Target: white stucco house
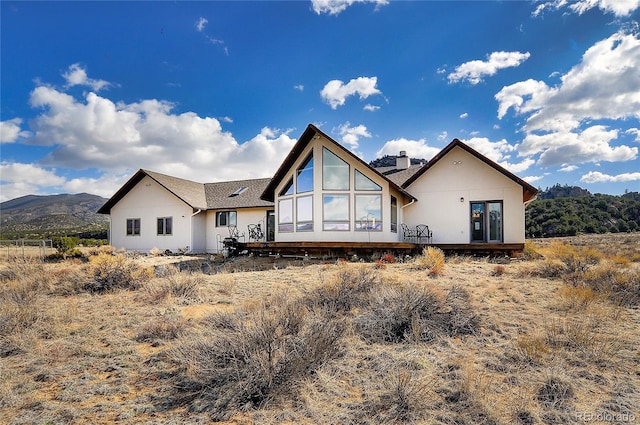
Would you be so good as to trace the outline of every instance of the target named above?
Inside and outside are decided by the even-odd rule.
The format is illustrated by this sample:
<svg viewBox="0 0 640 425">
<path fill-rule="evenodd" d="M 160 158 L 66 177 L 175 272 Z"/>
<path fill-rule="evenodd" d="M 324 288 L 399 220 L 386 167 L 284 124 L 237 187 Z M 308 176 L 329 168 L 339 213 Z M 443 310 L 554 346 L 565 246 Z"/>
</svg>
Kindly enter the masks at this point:
<svg viewBox="0 0 640 425">
<path fill-rule="evenodd" d="M 310 124 L 271 178 L 212 183 L 199 183 L 141 169 L 97 211 L 110 216 L 110 244 L 116 247 L 145 252 L 153 249 L 201 253 L 218 253 L 225 238 L 230 238 L 230 224 L 238 230 L 237 240 L 249 246 L 275 248 L 282 246 L 377 246 L 381 248 L 402 244 L 429 243 L 445 248 L 493 246 L 522 247 L 525 239 L 525 208 L 538 194 L 534 187 L 458 140 L 454 140 L 425 165 L 411 165 L 408 157 L 402 151 L 394 167 L 373 168 L 314 126 Z M 416 239 L 413 234 L 418 226 L 427 226 L 433 237 Z M 261 234 L 251 232 L 259 224 Z"/>
</svg>

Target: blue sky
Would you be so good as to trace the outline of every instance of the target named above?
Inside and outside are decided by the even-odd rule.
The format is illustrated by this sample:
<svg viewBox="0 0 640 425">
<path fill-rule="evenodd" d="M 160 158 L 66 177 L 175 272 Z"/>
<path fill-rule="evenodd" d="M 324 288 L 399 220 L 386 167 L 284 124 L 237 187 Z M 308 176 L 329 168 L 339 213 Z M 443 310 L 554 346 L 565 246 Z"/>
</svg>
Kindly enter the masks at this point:
<svg viewBox="0 0 640 425">
<path fill-rule="evenodd" d="M 140 167 L 201 182 L 270 177 L 310 122 L 366 161 L 404 150 L 412 157 L 429 159 L 456 137 L 543 190 L 557 183 L 582 186 L 594 193 L 619 194 L 640 189 L 640 0 L 460 1 L 316 0 L 312 1 L 84 2 L 1 2 L 0 201 L 25 195 L 87 192 L 109 197 Z"/>
</svg>

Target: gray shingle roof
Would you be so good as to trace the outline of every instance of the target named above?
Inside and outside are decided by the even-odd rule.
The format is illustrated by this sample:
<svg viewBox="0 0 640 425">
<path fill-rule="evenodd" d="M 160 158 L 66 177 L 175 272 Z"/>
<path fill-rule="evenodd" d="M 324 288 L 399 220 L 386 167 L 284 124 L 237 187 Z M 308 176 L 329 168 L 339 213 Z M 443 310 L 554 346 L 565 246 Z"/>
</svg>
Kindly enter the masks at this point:
<svg viewBox="0 0 640 425">
<path fill-rule="evenodd" d="M 204 184 L 208 210 L 209 209 L 244 208 L 251 207 L 269 207 L 274 205 L 274 203 L 260 199 L 261 194 L 270 182 L 270 178 L 243 180 L 213 183 Z M 233 193 L 244 186 L 248 189 L 233 197 Z"/>
<path fill-rule="evenodd" d="M 205 196 L 205 188 L 203 184 L 184 179 L 178 178 L 147 170 L 141 170 L 176 196 L 195 209 L 207 209 L 207 200 Z"/>
<path fill-rule="evenodd" d="M 407 180 L 415 174 L 423 165 L 411 165 L 409 168 L 400 170 L 395 167 L 379 167 L 374 169 L 399 186 L 400 186 Z"/>
</svg>

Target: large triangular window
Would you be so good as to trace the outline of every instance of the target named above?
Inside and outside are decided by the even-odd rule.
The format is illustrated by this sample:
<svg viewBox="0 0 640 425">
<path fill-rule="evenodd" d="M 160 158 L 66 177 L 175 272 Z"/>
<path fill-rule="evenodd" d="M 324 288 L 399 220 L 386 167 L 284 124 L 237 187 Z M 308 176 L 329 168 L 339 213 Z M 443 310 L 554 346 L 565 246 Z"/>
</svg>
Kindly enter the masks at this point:
<svg viewBox="0 0 640 425">
<path fill-rule="evenodd" d="M 359 171 L 355 170 L 355 190 L 372 191 L 382 191 L 381 187 L 363 174 Z"/>
<path fill-rule="evenodd" d="M 313 191 L 313 154 L 311 153 L 297 170 L 296 193 L 303 193 Z"/>
<path fill-rule="evenodd" d="M 280 192 L 279 195 L 279 196 L 283 196 L 292 195 L 293 193 L 293 177 L 291 177 L 287 183 Z"/>
</svg>

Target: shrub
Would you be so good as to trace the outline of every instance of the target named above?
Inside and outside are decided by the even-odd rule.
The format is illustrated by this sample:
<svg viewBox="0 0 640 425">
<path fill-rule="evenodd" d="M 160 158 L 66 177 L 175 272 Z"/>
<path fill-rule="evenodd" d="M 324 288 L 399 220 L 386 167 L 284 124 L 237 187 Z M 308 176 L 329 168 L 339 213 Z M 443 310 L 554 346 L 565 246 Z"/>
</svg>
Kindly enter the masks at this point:
<svg viewBox="0 0 640 425">
<path fill-rule="evenodd" d="M 518 337 L 514 344 L 515 352 L 522 360 L 528 363 L 536 365 L 543 364 L 547 359 L 550 352 L 550 348 L 544 336 L 542 335 L 532 335 L 526 334 Z"/>
<path fill-rule="evenodd" d="M 414 421 L 425 411 L 430 389 L 428 384 L 412 377 L 410 373 L 406 372 L 401 372 L 395 376 L 390 380 L 388 389 L 380 398 L 377 409 L 387 412 L 383 418 L 385 423 L 410 422 Z"/>
<path fill-rule="evenodd" d="M 194 340 L 193 336 L 189 337 L 190 342 L 178 347 L 174 352 L 175 359 L 184 364 L 189 378 L 201 389 L 198 404 L 212 411 L 215 419 L 226 419 L 233 409 L 250 406 L 261 406 L 291 391 L 299 380 L 311 374 L 325 362 L 339 354 L 338 342 L 344 331 L 344 322 L 340 320 L 329 320 L 321 313 L 309 310 L 299 301 L 288 301 L 280 297 L 269 306 L 264 303 L 250 315 L 240 312 L 231 316 L 223 315 L 224 323 L 218 325 L 210 321 L 211 327 L 207 333 Z"/>
<path fill-rule="evenodd" d="M 391 264 L 396 263 L 396 259 L 394 255 L 389 253 L 385 253 L 380 259 L 383 263 L 386 263 Z"/>
<path fill-rule="evenodd" d="M 359 334 L 369 341 L 376 342 L 396 343 L 403 342 L 423 342 L 432 340 L 439 335 L 445 335 L 452 336 L 473 333 L 478 326 L 478 316 L 474 313 L 470 303 L 469 296 L 465 289 L 459 286 L 452 287 L 446 297 L 442 296 L 437 288 L 421 285 L 396 285 L 384 284 L 373 289 L 368 298 L 368 303 L 362 305 L 359 313 L 354 319 L 354 325 Z"/>
<path fill-rule="evenodd" d="M 586 286 L 573 286 L 567 285 L 559 289 L 559 296 L 563 304 L 567 309 L 576 310 L 584 310 L 595 302 L 602 298 L 601 296 L 590 287 Z"/>
<path fill-rule="evenodd" d="M 68 237 L 54 237 L 52 240 L 53 247 L 58 251 L 58 253 L 64 256 L 68 256 L 73 253 L 76 249 L 80 241 L 78 237 Z"/>
<path fill-rule="evenodd" d="M 437 322 L 434 317 L 442 307 L 444 301 L 435 290 L 426 286 L 402 285 L 391 285 L 387 284 L 376 288 L 370 293 L 369 304 L 363 312 L 354 319 L 354 324 L 361 336 L 370 341 L 391 343 L 406 342 L 416 342 L 433 340 L 437 333 Z"/>
<path fill-rule="evenodd" d="M 505 273 L 506 269 L 507 268 L 503 265 L 497 264 L 499 265 L 495 265 L 491 274 L 494 276 L 498 277 L 503 275 Z"/>
<path fill-rule="evenodd" d="M 568 382 L 561 378 L 553 376 L 547 379 L 541 387 L 536 391 L 536 400 L 543 406 L 547 408 L 552 408 L 561 410 L 567 408 L 571 403 L 574 396 L 574 391 L 572 385 Z"/>
<path fill-rule="evenodd" d="M 434 276 L 438 276 L 442 274 L 444 268 L 445 262 L 445 257 L 444 252 L 439 248 L 430 246 L 422 250 L 422 254 L 415 259 L 415 263 L 420 269 L 424 269 L 428 270 L 429 275 Z"/>
<path fill-rule="evenodd" d="M 479 317 L 475 313 L 473 309 L 468 291 L 462 286 L 457 284 L 452 286 L 447 295 L 445 302 L 449 309 L 447 321 L 447 332 L 449 336 L 461 335 L 474 333 L 479 325 Z"/>
<path fill-rule="evenodd" d="M 158 345 L 163 341 L 177 339 L 183 331 L 185 325 L 184 321 L 173 317 L 162 316 L 147 322 L 143 324 L 135 339 L 137 342 L 146 342 Z"/>
<path fill-rule="evenodd" d="M 316 290 L 312 291 L 306 299 L 306 304 L 313 308 L 319 308 L 336 313 L 345 313 L 350 311 L 353 307 L 361 305 L 366 302 L 369 293 L 372 289 L 380 284 L 380 280 L 375 271 L 363 266 L 355 266 L 348 263 L 339 263 L 339 271 L 335 279 L 319 286 Z"/>
<path fill-rule="evenodd" d="M 580 275 L 577 280 L 582 286 L 588 287 L 608 297 L 617 304 L 622 305 L 634 306 L 640 304 L 640 270 L 629 268 L 622 268 L 613 262 L 606 261 Z"/>
<path fill-rule="evenodd" d="M 117 289 L 137 289 L 143 284 L 149 281 L 153 275 L 153 270 L 150 268 L 144 268 L 140 266 L 135 262 L 121 255 L 110 255 L 102 253 L 90 257 L 87 270 L 89 278 L 83 289 L 92 292 L 104 292 Z"/>
</svg>

